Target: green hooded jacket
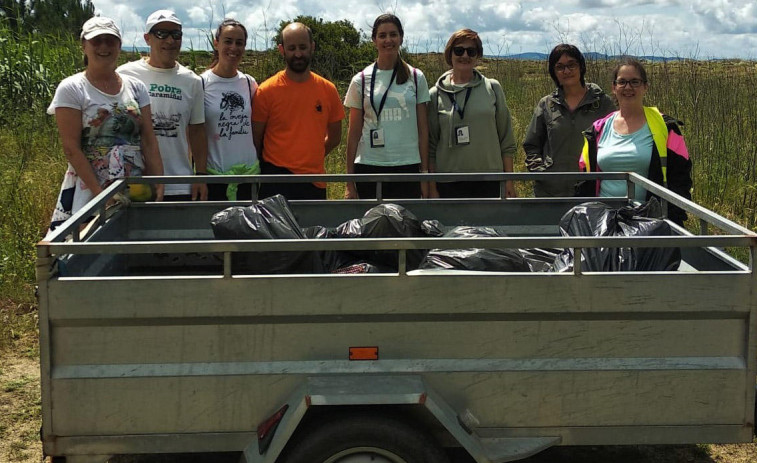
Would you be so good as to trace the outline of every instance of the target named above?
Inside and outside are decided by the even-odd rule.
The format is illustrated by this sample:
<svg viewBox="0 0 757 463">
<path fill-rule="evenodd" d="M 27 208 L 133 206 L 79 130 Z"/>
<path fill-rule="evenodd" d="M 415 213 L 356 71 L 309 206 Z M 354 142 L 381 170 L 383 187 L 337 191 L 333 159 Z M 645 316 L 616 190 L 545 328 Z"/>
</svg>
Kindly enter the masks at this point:
<svg viewBox="0 0 757 463">
<path fill-rule="evenodd" d="M 590 127 L 593 122 L 603 117 L 616 109 L 612 99 L 602 91 L 600 87 L 592 83 L 586 83 L 587 91 L 583 99 L 572 113 L 567 107 L 562 89 L 558 88 L 553 93 L 542 98 L 537 105 L 527 130 L 523 144 L 526 156 L 526 166 L 530 172 L 578 172 L 578 162 L 584 143 L 582 132 Z M 536 197 L 551 196 L 573 196 L 575 180 L 547 180 L 534 182 L 534 193 Z"/>
<path fill-rule="evenodd" d="M 485 77 L 475 69 L 473 79 L 463 86 L 450 84 L 451 70 L 444 73 L 430 90 L 430 100 L 428 106 L 429 132 L 429 158 L 437 173 L 451 173 L 504 172 L 503 156 L 513 157 L 517 151 L 510 112 L 506 104 L 504 93 L 498 81 Z M 461 126 L 469 126 L 470 144 L 459 145 L 455 143 L 455 130 Z M 463 118 L 453 107 L 453 98 L 463 112 Z M 465 100 L 469 88 L 470 96 Z"/>
</svg>

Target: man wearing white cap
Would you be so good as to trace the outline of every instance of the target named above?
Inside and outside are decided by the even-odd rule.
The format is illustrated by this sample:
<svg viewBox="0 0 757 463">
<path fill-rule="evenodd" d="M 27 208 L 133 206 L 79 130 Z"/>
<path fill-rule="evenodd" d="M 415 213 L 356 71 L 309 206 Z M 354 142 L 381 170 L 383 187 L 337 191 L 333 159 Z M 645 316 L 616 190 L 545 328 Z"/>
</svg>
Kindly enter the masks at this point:
<svg viewBox="0 0 757 463">
<path fill-rule="evenodd" d="M 150 95 L 153 125 L 158 141 L 166 175 L 206 175 L 207 147 L 204 112 L 204 95 L 201 79 L 193 72 L 176 61 L 180 52 L 182 40 L 182 23 L 172 10 L 159 10 L 149 15 L 146 22 L 144 39 L 151 49 L 149 57 L 122 65 L 116 71 L 122 74 L 133 76 L 144 82 Z M 175 201 L 207 199 L 207 186 L 201 183 L 191 185 L 181 184 L 165 184 L 165 201 Z"/>
</svg>

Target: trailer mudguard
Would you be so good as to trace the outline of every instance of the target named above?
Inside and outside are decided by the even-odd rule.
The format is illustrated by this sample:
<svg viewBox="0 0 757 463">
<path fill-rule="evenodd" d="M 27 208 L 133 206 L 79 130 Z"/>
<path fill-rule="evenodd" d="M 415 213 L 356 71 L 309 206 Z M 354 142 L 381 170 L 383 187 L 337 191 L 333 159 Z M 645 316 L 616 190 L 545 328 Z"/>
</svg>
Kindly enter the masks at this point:
<svg viewBox="0 0 757 463">
<path fill-rule="evenodd" d="M 402 376 L 322 376 L 310 377 L 286 400 L 287 410 L 277 427 L 269 446 L 261 454 L 258 441 L 251 442 L 242 453 L 243 463 L 274 463 L 295 431 L 310 407 L 321 406 L 419 405 L 426 408 L 462 447 L 479 463 L 501 463 L 523 459 L 560 443 L 561 437 L 505 438 L 481 438 L 466 426 L 458 413 L 440 396 L 430 389 L 421 376 L 416 375 Z"/>
</svg>

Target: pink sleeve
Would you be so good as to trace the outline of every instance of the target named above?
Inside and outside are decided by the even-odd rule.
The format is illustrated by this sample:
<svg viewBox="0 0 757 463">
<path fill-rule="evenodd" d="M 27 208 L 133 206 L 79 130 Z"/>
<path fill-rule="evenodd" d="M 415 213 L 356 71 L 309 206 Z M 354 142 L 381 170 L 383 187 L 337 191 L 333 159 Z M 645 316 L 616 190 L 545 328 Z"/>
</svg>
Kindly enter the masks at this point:
<svg viewBox="0 0 757 463">
<path fill-rule="evenodd" d="M 671 131 L 669 134 L 667 146 L 668 149 L 673 151 L 687 160 L 689 159 L 689 154 L 683 137 L 675 132 Z"/>
</svg>

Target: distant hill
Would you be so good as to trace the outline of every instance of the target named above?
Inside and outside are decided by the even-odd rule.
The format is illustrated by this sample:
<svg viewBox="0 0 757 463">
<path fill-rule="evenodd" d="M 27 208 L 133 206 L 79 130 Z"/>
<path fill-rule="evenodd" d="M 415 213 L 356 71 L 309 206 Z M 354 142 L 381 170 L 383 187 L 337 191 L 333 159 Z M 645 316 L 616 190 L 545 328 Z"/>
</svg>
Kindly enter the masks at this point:
<svg viewBox="0 0 757 463">
<path fill-rule="evenodd" d="M 687 59 L 685 58 L 676 56 L 674 57 L 667 57 L 652 55 L 643 55 L 641 56 L 634 56 L 638 59 L 644 61 L 660 62 L 673 61 L 677 61 Z M 621 58 L 621 55 L 608 55 L 601 53 L 591 52 L 585 54 L 586 58 L 590 60 L 616 60 Z"/>
<path fill-rule="evenodd" d="M 537 60 L 535 61 L 547 60 L 548 54 L 533 52 L 529 52 L 527 53 L 521 53 L 512 55 L 500 56 L 492 56 L 495 58 L 504 58 L 526 60 Z"/>
<path fill-rule="evenodd" d="M 149 47 L 122 47 L 122 52 L 132 53 L 136 52 L 137 53 L 149 53 L 150 49 Z"/>
<path fill-rule="evenodd" d="M 549 55 L 544 53 L 531 52 L 500 56 L 487 56 L 491 58 L 500 58 L 524 60 L 546 61 Z M 620 58 L 620 55 L 609 55 L 602 53 L 592 52 L 588 52 L 583 55 L 590 61 L 607 60 L 615 60 Z M 660 62 L 681 60 L 686 59 L 681 57 L 664 57 L 652 55 L 647 55 L 643 56 L 637 56 L 636 58 L 646 61 Z"/>
</svg>

